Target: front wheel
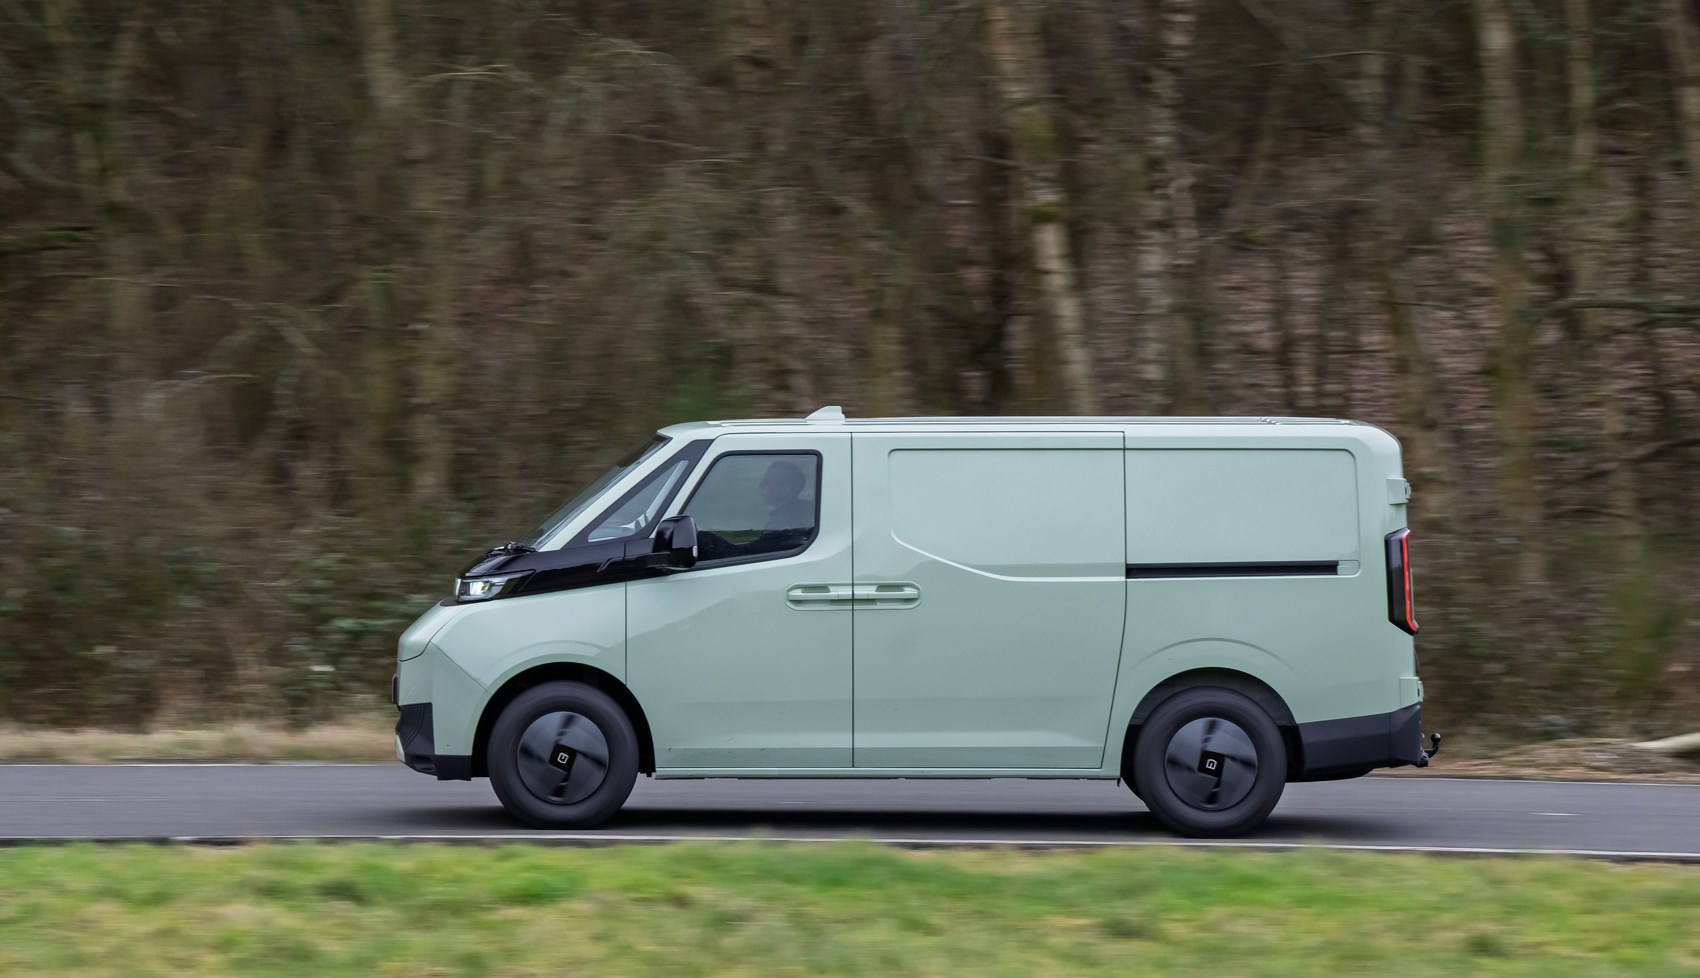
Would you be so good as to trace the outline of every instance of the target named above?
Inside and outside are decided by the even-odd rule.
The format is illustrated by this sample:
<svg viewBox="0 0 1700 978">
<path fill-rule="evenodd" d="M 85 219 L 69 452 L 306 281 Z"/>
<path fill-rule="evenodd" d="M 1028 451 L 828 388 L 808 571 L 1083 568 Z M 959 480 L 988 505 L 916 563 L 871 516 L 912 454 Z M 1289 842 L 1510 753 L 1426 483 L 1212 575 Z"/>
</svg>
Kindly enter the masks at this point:
<svg viewBox="0 0 1700 978">
<path fill-rule="evenodd" d="M 1160 704 L 1140 729 L 1133 765 L 1139 796 L 1159 821 L 1174 832 L 1191 837 L 1223 837 L 1239 835 L 1260 825 L 1278 802 L 1286 781 L 1287 753 L 1279 728 L 1263 709 L 1244 695 L 1222 688 L 1203 687 L 1182 691 Z"/>
<path fill-rule="evenodd" d="M 615 701 L 599 689 L 577 682 L 550 682 L 525 690 L 504 708 L 491 731 L 486 760 L 493 789 L 506 810 L 520 821 L 535 828 L 582 829 L 596 826 L 616 814 L 628 797 L 636 780 L 639 750 L 636 734 L 628 717 Z"/>
</svg>

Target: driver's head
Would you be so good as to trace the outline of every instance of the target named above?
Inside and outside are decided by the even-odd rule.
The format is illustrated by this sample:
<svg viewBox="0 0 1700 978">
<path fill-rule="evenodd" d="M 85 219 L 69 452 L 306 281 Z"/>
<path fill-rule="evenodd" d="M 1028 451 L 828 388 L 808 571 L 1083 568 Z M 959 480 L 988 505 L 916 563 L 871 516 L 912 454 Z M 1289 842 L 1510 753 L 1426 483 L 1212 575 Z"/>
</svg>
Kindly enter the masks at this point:
<svg viewBox="0 0 1700 978">
<path fill-rule="evenodd" d="M 793 463 L 786 461 L 776 461 L 769 466 L 761 480 L 759 487 L 763 502 L 770 507 L 776 508 L 791 502 L 799 497 L 805 485 L 805 478 L 800 468 Z"/>
</svg>

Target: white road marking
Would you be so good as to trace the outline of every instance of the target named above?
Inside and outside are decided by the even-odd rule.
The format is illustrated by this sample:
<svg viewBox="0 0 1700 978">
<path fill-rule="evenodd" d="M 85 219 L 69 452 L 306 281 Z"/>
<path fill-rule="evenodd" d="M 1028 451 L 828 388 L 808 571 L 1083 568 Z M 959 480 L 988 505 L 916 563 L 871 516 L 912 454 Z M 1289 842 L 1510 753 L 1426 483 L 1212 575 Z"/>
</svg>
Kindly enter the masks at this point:
<svg viewBox="0 0 1700 978">
<path fill-rule="evenodd" d="M 77 769 L 117 768 L 364 768 L 402 770 L 401 766 L 392 762 L 338 762 L 281 760 L 260 762 L 130 761 L 102 763 L 25 762 L 21 763 L 0 763 L 0 772 L 10 768 L 54 768 Z M 1443 781 L 1485 784 L 1519 784 L 1579 785 L 1611 787 L 1648 787 L 1700 789 L 1700 783 L 1617 781 L 1600 781 L 1529 778 L 1500 778 L 1432 775 L 1370 775 L 1376 783 Z M 900 779 L 909 782 L 995 780 L 1111 781 L 1115 779 L 1067 777 L 1040 779 L 977 778 L 950 778 L 912 778 Z M 774 781 L 819 780 L 844 782 L 890 780 L 876 778 L 731 778 L 727 779 L 658 779 L 679 782 L 698 780 Z"/>
<path fill-rule="evenodd" d="M 1218 848 L 1282 851 L 1311 849 L 1356 852 L 1412 853 L 1469 856 L 1566 856 L 1629 861 L 1700 862 L 1700 852 L 1550 848 L 1489 847 L 1232 840 L 1165 839 L 1089 840 L 997 838 L 943 838 L 888 836 L 676 835 L 667 834 L 510 832 L 471 834 L 349 834 L 254 836 L 216 835 L 81 837 L 0 837 L 0 846 L 93 842 L 141 844 L 163 842 L 187 845 L 226 846 L 284 842 L 354 843 L 359 842 L 472 844 L 521 842 L 546 845 L 590 845 L 676 842 L 826 844 L 857 840 L 910 848 L 1103 849 L 1125 847 Z"/>
<path fill-rule="evenodd" d="M 1222 848 L 1282 851 L 1312 849 L 1362 852 L 1415 853 L 1484 856 L 1574 856 L 1619 860 L 1700 862 L 1700 852 L 1664 851 L 1330 843 L 1251 840 L 1154 839 L 1098 840 L 873 836 L 691 835 L 687 834 L 506 832 L 471 834 L 378 834 L 259 836 L 192 835 L 161 837 L 94 837 L 77 840 L 54 837 L 0 837 L 0 845 L 86 841 L 143 843 L 156 840 L 189 845 L 240 845 L 275 842 L 343 842 L 460 843 L 518 842 L 561 845 L 676 842 L 826 844 L 855 840 L 912 848 L 1014 848 L 1097 849 L 1127 847 Z"/>
<path fill-rule="evenodd" d="M 1700 782 L 1648 782 L 1626 781 L 1598 781 L 1567 779 L 1550 779 L 1535 777 L 1500 778 L 1461 776 L 1371 774 L 1375 781 L 1382 782 L 1411 781 L 1439 781 L 1481 783 L 1619 786 L 1700 788 Z"/>
<path fill-rule="evenodd" d="M 1580 813 L 1558 812 L 1532 812 L 1531 815 L 1554 817 L 1581 817 Z"/>
</svg>

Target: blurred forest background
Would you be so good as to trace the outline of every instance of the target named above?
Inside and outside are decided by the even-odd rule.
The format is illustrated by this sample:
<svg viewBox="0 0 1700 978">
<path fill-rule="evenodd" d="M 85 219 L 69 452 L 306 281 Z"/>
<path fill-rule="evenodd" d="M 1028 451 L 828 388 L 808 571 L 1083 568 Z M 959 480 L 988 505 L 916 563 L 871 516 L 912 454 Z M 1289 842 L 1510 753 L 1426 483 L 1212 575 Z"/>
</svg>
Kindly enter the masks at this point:
<svg viewBox="0 0 1700 978">
<path fill-rule="evenodd" d="M 657 426 L 685 419 L 803 412 L 840 402 L 852 415 L 986 413 L 1345 415 L 1383 425 L 1403 439 L 1414 499 L 1422 662 L 1433 723 L 1526 737 L 1669 732 L 1700 717 L 1700 12 L 1695 0 L 410 0 L 0 0 L 0 719 L 131 726 L 282 716 L 306 723 L 385 696 L 396 635 L 479 549 L 516 535 Z"/>
</svg>

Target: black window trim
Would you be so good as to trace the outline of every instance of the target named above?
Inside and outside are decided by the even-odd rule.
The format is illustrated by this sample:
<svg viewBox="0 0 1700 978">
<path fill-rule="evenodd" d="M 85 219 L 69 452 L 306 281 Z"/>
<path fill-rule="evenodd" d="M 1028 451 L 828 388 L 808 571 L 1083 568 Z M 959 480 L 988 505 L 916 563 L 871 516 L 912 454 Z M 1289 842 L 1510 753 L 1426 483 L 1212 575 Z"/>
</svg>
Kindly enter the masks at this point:
<svg viewBox="0 0 1700 978">
<path fill-rule="evenodd" d="M 714 466 L 723 459 L 736 456 L 811 455 L 817 462 L 814 507 L 814 525 L 810 536 L 803 544 L 790 550 L 710 560 L 701 560 L 684 573 L 795 557 L 807 552 L 820 537 L 824 458 L 819 449 L 738 449 L 719 454 L 710 459 L 704 472 L 678 510 L 678 515 L 684 515 L 700 489 L 712 474 Z"/>
<path fill-rule="evenodd" d="M 652 470 L 650 474 L 602 510 L 568 541 L 562 548 L 590 544 L 589 534 L 639 493 L 649 486 L 650 480 L 681 460 L 687 461 L 685 470 L 657 509 L 656 513 L 665 513 L 685 484 L 712 442 L 710 439 L 698 439 L 687 443 Z M 642 539 L 653 534 L 660 519 L 633 536 L 594 541 L 599 544 Z"/>
</svg>

